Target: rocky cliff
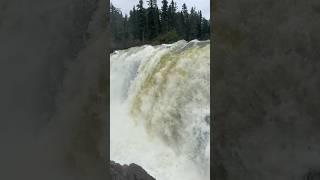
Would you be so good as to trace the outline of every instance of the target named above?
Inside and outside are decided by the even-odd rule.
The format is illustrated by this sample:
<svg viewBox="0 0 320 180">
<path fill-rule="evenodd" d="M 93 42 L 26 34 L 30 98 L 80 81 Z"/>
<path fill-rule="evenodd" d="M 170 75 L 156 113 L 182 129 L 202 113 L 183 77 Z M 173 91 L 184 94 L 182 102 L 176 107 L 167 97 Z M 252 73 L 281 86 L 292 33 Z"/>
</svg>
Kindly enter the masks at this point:
<svg viewBox="0 0 320 180">
<path fill-rule="evenodd" d="M 112 161 L 110 163 L 110 170 L 111 180 L 155 180 L 155 178 L 154 178 L 147 173 L 143 168 L 138 165 L 134 164 L 126 165 L 121 165 Z"/>
</svg>

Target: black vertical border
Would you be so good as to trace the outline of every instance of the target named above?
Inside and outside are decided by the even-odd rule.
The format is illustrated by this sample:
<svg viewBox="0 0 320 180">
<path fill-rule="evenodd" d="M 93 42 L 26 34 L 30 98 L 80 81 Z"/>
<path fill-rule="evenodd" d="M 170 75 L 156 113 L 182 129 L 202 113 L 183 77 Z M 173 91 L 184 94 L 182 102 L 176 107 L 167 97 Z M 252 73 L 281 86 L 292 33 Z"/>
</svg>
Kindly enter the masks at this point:
<svg viewBox="0 0 320 180">
<path fill-rule="evenodd" d="M 106 11 L 106 22 L 107 24 L 106 29 L 107 27 L 106 34 L 106 51 L 104 52 L 106 56 L 106 73 L 105 71 L 106 86 L 106 127 L 105 125 L 106 131 L 106 140 L 105 138 L 106 146 L 106 165 L 105 163 L 107 174 L 107 179 L 111 179 L 110 172 L 110 10 L 109 12 L 110 6 L 110 0 L 105 0 L 106 4 L 105 3 Z"/>
<path fill-rule="evenodd" d="M 216 5 L 216 0 L 210 0 L 210 179 L 213 180 L 215 179 L 213 173 L 214 175 L 214 168 L 213 163 L 215 158 L 214 147 L 214 131 L 215 133 L 214 126 L 214 81 L 213 83 L 214 77 L 214 51 L 215 44 L 214 35 L 214 29 L 215 15 L 216 9 L 215 11 Z"/>
</svg>

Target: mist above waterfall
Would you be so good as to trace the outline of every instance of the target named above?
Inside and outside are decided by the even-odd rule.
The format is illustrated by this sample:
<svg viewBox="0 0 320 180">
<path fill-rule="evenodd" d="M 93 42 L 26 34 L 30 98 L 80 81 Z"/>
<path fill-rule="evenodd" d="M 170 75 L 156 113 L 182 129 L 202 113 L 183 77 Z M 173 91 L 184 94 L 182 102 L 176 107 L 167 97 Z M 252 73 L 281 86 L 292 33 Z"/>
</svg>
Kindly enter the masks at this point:
<svg viewBox="0 0 320 180">
<path fill-rule="evenodd" d="M 147 45 L 114 52 L 110 55 L 111 59 L 110 110 L 111 115 L 110 130 L 110 158 L 120 163 L 136 163 L 140 165 L 158 180 L 176 180 L 183 179 L 187 180 L 202 179 L 210 179 L 210 127 L 207 120 L 210 114 L 210 41 L 195 41 L 179 41 L 173 44 L 165 44 L 157 46 Z"/>
</svg>

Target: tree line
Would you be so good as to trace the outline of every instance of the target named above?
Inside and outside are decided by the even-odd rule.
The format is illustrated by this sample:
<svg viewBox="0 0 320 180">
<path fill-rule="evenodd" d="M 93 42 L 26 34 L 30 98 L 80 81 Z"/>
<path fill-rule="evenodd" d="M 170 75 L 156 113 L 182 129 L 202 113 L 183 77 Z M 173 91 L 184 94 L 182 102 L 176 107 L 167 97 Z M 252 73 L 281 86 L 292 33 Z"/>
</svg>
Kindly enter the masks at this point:
<svg viewBox="0 0 320 180">
<path fill-rule="evenodd" d="M 194 39 L 202 40 L 209 39 L 210 31 L 210 21 L 205 19 L 202 15 L 202 11 L 192 7 L 189 11 L 185 2 L 179 12 L 177 7 L 177 3 L 172 0 L 169 2 L 166 0 L 162 0 L 162 6 L 159 10 L 157 3 L 157 0 L 148 0 L 146 8 L 143 0 L 139 0 L 138 4 L 129 12 L 129 17 L 126 13 L 124 16 L 120 9 L 111 4 L 110 9 L 110 20 L 112 36 L 112 47 L 116 49 L 125 48 L 136 45 L 148 43 L 152 44 L 167 43 L 171 43 L 183 39 L 188 41 Z"/>
</svg>

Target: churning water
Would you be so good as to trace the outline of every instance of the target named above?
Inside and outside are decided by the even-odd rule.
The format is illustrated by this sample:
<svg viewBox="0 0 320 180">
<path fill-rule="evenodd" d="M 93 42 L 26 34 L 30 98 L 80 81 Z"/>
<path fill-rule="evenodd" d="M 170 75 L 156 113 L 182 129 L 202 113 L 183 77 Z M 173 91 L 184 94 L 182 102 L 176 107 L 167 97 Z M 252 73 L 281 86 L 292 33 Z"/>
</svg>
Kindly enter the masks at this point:
<svg viewBox="0 0 320 180">
<path fill-rule="evenodd" d="M 199 41 L 195 40 L 190 42 L 180 41 L 173 44 L 166 44 L 155 46 L 148 45 L 117 51 L 111 54 L 110 111 L 111 115 L 110 130 L 110 158 L 118 163 L 125 164 L 135 163 L 141 166 L 149 173 L 158 180 L 203 180 L 210 179 L 210 72 L 210 41 Z"/>
</svg>

